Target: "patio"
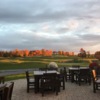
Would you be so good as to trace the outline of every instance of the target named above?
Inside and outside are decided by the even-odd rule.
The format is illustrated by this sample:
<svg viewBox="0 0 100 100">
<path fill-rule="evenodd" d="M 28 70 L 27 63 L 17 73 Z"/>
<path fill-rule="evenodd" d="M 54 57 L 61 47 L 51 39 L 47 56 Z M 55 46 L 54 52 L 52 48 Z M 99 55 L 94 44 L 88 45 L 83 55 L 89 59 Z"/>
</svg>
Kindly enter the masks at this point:
<svg viewBox="0 0 100 100">
<path fill-rule="evenodd" d="M 60 91 L 57 97 L 55 93 L 52 93 L 48 94 L 48 93 L 43 96 L 45 97 L 42 97 L 41 93 L 39 93 L 35 94 L 33 89 L 32 91 L 29 92 L 31 93 L 27 93 L 26 90 L 26 79 L 20 79 L 18 80 L 14 80 L 14 84 L 15 82 L 12 98 L 12 100 L 99 100 L 100 98 L 100 91 L 97 91 L 97 93 L 93 93 L 92 84 L 90 86 L 87 84 L 83 84 L 80 86 L 77 84 L 69 82 L 66 82 L 66 88 L 65 90 L 61 90 L 61 93 Z"/>
</svg>

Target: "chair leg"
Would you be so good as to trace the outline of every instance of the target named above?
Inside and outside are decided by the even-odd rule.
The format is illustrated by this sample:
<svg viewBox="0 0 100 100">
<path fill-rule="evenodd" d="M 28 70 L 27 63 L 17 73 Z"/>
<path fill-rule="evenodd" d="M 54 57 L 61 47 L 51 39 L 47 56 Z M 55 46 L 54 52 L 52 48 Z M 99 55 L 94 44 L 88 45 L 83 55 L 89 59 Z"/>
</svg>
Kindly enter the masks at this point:
<svg viewBox="0 0 100 100">
<path fill-rule="evenodd" d="M 67 75 L 66 77 L 66 83 L 67 81 Z"/>
<path fill-rule="evenodd" d="M 93 92 L 96 93 L 96 86 L 94 82 L 93 85 Z"/>
<path fill-rule="evenodd" d="M 65 74 L 64 76 L 67 83 L 67 75 Z"/>
<path fill-rule="evenodd" d="M 27 83 L 27 93 L 29 93 L 29 85 Z"/>
<path fill-rule="evenodd" d="M 56 90 L 59 92 L 60 92 L 61 83 L 60 83 L 56 85 L 58 85 L 58 86 Z"/>
<path fill-rule="evenodd" d="M 63 90 L 65 90 L 65 80 L 63 80 Z"/>
<path fill-rule="evenodd" d="M 81 86 L 81 80 L 80 76 L 78 80 L 79 86 Z"/>
<path fill-rule="evenodd" d="M 41 90 L 42 96 L 44 96 L 44 87 L 42 87 Z"/>
<path fill-rule="evenodd" d="M 58 95 L 59 88 L 56 87 L 56 95 Z"/>
<path fill-rule="evenodd" d="M 91 85 L 91 78 L 89 78 L 89 85 Z"/>
<path fill-rule="evenodd" d="M 44 92 L 42 92 L 42 96 L 44 96 Z"/>
<path fill-rule="evenodd" d="M 67 79 L 70 80 L 71 80 L 71 76 L 69 75 L 67 75 Z"/>
<path fill-rule="evenodd" d="M 77 85 L 78 79 L 77 74 L 75 78 L 76 78 L 76 81 L 75 81 Z"/>
<path fill-rule="evenodd" d="M 58 91 L 56 91 L 56 95 L 58 95 Z"/>
<path fill-rule="evenodd" d="M 96 84 L 96 90 L 98 90 L 98 84 Z"/>
</svg>

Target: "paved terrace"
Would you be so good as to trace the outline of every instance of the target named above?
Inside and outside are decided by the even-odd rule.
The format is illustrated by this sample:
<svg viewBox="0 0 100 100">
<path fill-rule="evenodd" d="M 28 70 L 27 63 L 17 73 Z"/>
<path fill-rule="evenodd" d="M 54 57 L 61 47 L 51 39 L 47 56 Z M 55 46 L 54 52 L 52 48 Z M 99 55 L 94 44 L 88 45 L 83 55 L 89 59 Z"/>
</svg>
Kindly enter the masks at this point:
<svg viewBox="0 0 100 100">
<path fill-rule="evenodd" d="M 90 86 L 87 84 L 82 84 L 81 86 L 77 86 L 79 85 L 74 83 L 68 82 L 66 82 L 66 88 L 65 90 L 61 90 L 61 93 L 60 91 L 57 97 L 56 94 L 51 92 L 52 93 L 48 93 L 44 94 L 44 97 L 42 97 L 41 93 L 39 93 L 35 94 L 33 89 L 30 93 L 27 93 L 26 90 L 26 79 L 21 79 L 13 81 L 15 82 L 12 98 L 12 100 L 100 100 L 100 91 L 97 91 L 97 93 L 93 93 L 92 85 Z"/>
</svg>

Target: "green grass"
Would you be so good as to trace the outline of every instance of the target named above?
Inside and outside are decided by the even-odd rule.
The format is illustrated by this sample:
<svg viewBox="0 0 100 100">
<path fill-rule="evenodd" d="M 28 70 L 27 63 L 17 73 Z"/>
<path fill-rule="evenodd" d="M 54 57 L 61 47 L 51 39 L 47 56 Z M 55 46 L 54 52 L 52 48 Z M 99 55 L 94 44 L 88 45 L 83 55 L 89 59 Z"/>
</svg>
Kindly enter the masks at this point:
<svg viewBox="0 0 100 100">
<path fill-rule="evenodd" d="M 42 67 L 46 64 L 40 62 L 36 63 L 38 62 L 26 62 L 22 63 L 0 63 L 0 70 L 4 70 L 13 69 L 24 69 L 33 68 Z"/>
<path fill-rule="evenodd" d="M 5 76 L 5 81 L 9 81 L 13 80 L 22 79 L 26 77 L 25 74 L 15 74 L 17 75 L 13 75 Z"/>
<path fill-rule="evenodd" d="M 18 57 L 14 58 L 16 57 L 8 58 L 10 57 L 6 58 L 1 57 L 0 60 L 0 70 L 16 69 L 20 69 L 35 68 L 44 67 L 50 62 L 55 62 L 57 63 L 59 67 L 64 66 L 68 67 L 67 66 L 77 65 L 79 64 L 81 66 L 88 66 L 90 62 L 92 59 L 87 59 L 89 58 L 85 59 L 82 59 L 76 56 L 69 56 L 71 57 L 63 56 L 57 56 L 47 57 L 43 57 L 37 56 L 39 57 Z M 67 61 L 67 63 L 59 63 L 61 62 L 65 62 L 63 61 Z M 83 60 L 86 60 L 86 62 L 81 61 Z M 74 61 L 75 59 L 76 61 L 76 62 Z M 78 59 L 79 61 L 76 60 Z"/>
<path fill-rule="evenodd" d="M 35 57 L 15 57 L 17 58 L 13 57 L 12 58 L 8 57 L 6 58 L 0 57 L 0 70 L 4 70 L 15 69 L 22 69 L 37 68 L 44 67 L 48 64 L 50 63 L 48 62 L 55 62 L 57 63 L 59 67 L 66 66 L 64 67 L 69 67 L 73 65 L 88 66 L 89 66 L 89 64 L 93 58 L 89 59 L 91 58 L 88 58 L 82 59 L 76 56 L 71 56 L 69 57 L 65 56 L 61 56 L 57 55 L 56 56 L 48 57 L 39 57 L 41 56 Z M 4 77 L 6 78 L 6 81 L 13 80 L 21 78 L 25 78 L 25 74 L 20 74 L 16 75 L 12 75 Z"/>
</svg>

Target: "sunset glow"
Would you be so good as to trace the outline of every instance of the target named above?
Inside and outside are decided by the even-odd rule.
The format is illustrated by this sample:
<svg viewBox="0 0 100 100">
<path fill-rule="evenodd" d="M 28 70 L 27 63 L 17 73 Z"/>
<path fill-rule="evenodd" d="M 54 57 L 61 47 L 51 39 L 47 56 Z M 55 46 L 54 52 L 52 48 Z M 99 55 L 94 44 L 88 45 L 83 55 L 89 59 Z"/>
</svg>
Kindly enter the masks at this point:
<svg viewBox="0 0 100 100">
<path fill-rule="evenodd" d="M 0 46 L 0 50 L 12 50 L 16 48 L 21 49 L 36 50 L 45 48 L 46 49 L 58 50 L 71 51 L 78 53 L 80 49 L 80 48 L 84 48 L 86 51 L 90 51 L 90 53 L 95 53 L 95 52 L 100 50 L 100 0 L 0 0 Z"/>
</svg>

